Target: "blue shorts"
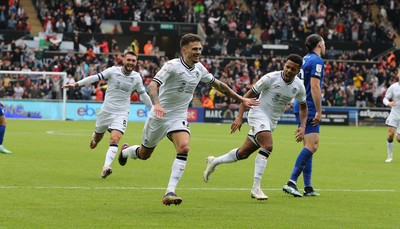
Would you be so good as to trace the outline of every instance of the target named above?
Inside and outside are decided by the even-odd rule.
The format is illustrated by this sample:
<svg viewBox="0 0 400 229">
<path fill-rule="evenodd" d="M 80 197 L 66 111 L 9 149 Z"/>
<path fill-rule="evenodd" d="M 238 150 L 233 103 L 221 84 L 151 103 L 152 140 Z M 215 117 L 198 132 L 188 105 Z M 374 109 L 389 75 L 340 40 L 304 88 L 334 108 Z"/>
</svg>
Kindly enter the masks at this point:
<svg viewBox="0 0 400 229">
<path fill-rule="evenodd" d="M 308 116 L 305 130 L 305 134 L 316 133 L 320 133 L 320 124 L 315 125 L 315 127 L 311 122 L 315 116 Z M 298 126 L 300 126 L 300 120 L 299 113 L 295 113 L 296 119 L 297 124 L 298 122 Z"/>
</svg>

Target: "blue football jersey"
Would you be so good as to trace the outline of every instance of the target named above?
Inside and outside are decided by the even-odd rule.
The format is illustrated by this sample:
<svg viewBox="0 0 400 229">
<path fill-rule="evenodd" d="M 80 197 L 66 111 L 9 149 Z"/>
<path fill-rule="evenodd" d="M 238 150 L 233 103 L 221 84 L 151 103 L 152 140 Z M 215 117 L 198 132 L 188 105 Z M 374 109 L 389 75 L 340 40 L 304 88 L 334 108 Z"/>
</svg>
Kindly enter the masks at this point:
<svg viewBox="0 0 400 229">
<path fill-rule="evenodd" d="M 300 73 L 296 76 L 303 80 L 303 81 L 306 91 L 307 98 L 308 114 L 310 116 L 314 116 L 316 112 L 315 106 L 312 98 L 311 91 L 311 79 L 312 77 L 321 79 L 320 80 L 320 88 L 322 88 L 323 79 L 324 71 L 324 62 L 322 58 L 316 54 L 312 52 L 309 53 L 303 57 L 303 64 L 301 68 Z M 294 113 L 299 113 L 299 106 L 297 101 L 295 101 L 294 104 Z"/>
</svg>

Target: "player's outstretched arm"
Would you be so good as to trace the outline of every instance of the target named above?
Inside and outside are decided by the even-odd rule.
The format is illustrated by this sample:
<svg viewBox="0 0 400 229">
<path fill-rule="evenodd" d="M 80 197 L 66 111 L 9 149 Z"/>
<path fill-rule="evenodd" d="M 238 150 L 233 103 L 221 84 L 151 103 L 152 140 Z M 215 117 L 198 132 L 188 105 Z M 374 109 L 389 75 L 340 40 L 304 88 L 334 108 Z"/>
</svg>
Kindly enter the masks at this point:
<svg viewBox="0 0 400 229">
<path fill-rule="evenodd" d="M 239 101 L 244 104 L 245 108 L 251 108 L 252 106 L 256 106 L 260 103 L 254 98 L 246 98 L 239 95 L 229 87 L 229 86 L 222 82 L 216 79 L 215 80 L 211 85 L 219 91 L 223 93 L 225 95 L 238 101 Z"/>
<path fill-rule="evenodd" d="M 74 88 L 79 87 L 79 85 L 76 81 L 75 83 L 63 85 L 62 88 L 63 89 L 70 88 Z"/>
</svg>

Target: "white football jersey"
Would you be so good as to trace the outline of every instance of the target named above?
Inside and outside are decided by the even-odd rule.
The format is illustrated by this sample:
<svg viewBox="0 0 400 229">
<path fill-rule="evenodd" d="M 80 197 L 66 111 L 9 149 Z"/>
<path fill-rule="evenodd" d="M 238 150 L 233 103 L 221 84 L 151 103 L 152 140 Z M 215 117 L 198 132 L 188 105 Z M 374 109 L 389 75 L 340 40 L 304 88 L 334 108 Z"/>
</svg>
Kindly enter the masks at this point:
<svg viewBox="0 0 400 229">
<path fill-rule="evenodd" d="M 395 83 L 391 85 L 386 92 L 385 97 L 387 99 L 390 101 L 391 100 L 395 102 L 395 106 L 391 108 L 391 114 L 398 118 L 400 117 L 400 83 Z"/>
<path fill-rule="evenodd" d="M 272 122 L 276 123 L 284 112 L 285 106 L 290 103 L 293 98 L 297 99 L 301 105 L 302 104 L 306 103 L 306 95 L 305 88 L 302 82 L 298 77 L 294 77 L 293 81 L 288 83 L 283 80 L 283 71 L 276 71 L 267 74 L 260 78 L 252 88 L 253 92 L 259 95 L 260 109 L 269 117 Z M 253 112 L 251 108 L 249 112 Z"/>
<path fill-rule="evenodd" d="M 164 117 L 166 119 L 180 117 L 187 117 L 187 111 L 189 104 L 192 100 L 195 89 L 200 81 L 207 83 L 213 83 L 215 80 L 214 76 L 200 63 L 197 63 L 191 68 L 185 63 L 182 58 L 177 58 L 171 60 L 164 64 L 162 68 L 157 73 L 153 80 L 159 84 L 159 100 L 166 113 Z M 152 109 L 149 114 L 150 117 L 155 118 L 154 109 Z"/>
<path fill-rule="evenodd" d="M 129 75 L 125 75 L 122 70 L 122 67 L 113 66 L 95 75 L 90 76 L 83 79 L 78 82 L 79 86 L 93 83 L 102 80 L 107 80 L 107 88 L 104 101 L 101 110 L 107 112 L 117 114 L 119 113 L 124 114 L 129 113 L 130 107 L 130 97 L 132 92 L 136 90 L 138 94 L 146 93 L 141 76 L 138 72 L 132 71 Z"/>
</svg>

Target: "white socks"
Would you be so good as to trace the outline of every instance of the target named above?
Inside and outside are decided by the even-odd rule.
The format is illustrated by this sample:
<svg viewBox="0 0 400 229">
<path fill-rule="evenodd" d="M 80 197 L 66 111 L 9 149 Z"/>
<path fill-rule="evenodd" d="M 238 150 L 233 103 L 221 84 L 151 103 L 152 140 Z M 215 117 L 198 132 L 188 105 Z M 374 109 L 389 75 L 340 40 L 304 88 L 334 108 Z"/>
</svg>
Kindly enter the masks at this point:
<svg viewBox="0 0 400 229">
<path fill-rule="evenodd" d="M 135 145 L 131 146 L 123 150 L 122 151 L 123 157 L 125 158 L 129 157 L 133 159 L 137 159 L 138 158 L 136 152 L 136 151 L 139 147 L 139 145 Z"/>
<path fill-rule="evenodd" d="M 238 161 L 236 154 L 238 149 L 239 148 L 235 148 L 228 152 L 228 153 L 221 156 L 217 157 L 213 160 L 213 164 L 216 166 L 222 163 L 230 163 Z"/>
<path fill-rule="evenodd" d="M 172 165 L 172 169 L 171 173 L 170 178 L 166 192 L 166 193 L 171 192 L 175 192 L 176 187 L 184 172 L 186 165 L 186 161 L 184 160 L 178 159 L 176 158 L 173 163 Z"/>
<path fill-rule="evenodd" d="M 388 159 L 392 159 L 393 154 L 394 142 L 389 143 L 388 141 L 387 143 L 387 149 Z"/>
<path fill-rule="evenodd" d="M 263 174 L 266 167 L 268 158 L 258 153 L 257 154 L 255 158 L 254 177 L 253 189 L 258 188 L 260 188 L 260 184 L 262 177 Z"/>
<path fill-rule="evenodd" d="M 116 155 L 118 148 L 118 146 L 116 145 L 110 145 L 107 151 L 105 159 L 104 167 L 108 168 L 109 167 L 110 167 Z"/>
</svg>

